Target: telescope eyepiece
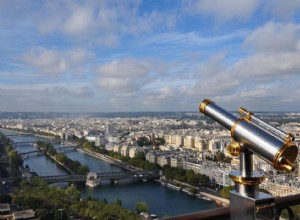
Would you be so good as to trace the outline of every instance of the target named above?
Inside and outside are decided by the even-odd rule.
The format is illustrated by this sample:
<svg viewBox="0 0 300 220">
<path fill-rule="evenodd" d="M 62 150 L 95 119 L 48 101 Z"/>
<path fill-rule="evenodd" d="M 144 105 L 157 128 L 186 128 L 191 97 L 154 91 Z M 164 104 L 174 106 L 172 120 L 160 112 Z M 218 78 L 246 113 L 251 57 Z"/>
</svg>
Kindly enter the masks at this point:
<svg viewBox="0 0 300 220">
<path fill-rule="evenodd" d="M 284 157 L 280 157 L 282 158 L 279 158 L 279 162 L 283 169 L 288 170 L 286 171 L 292 172 L 296 169 L 294 168 L 292 163 Z"/>
</svg>

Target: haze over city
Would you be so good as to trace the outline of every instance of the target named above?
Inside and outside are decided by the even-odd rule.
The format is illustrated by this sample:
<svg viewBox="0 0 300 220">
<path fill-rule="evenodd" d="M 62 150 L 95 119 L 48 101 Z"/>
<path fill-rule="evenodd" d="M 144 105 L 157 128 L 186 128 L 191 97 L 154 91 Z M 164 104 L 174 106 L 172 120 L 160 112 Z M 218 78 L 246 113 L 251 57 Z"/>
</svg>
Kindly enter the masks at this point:
<svg viewBox="0 0 300 220">
<path fill-rule="evenodd" d="M 259 0 L 246 1 L 223 0 L 175 1 L 170 0 L 132 1 L 21 1 L 0 1 L 0 111 L 72 112 L 169 111 L 197 111 L 199 103 L 205 98 L 209 98 L 229 110 L 236 110 L 240 105 L 254 111 L 300 111 L 300 0 L 285 1 Z"/>
</svg>

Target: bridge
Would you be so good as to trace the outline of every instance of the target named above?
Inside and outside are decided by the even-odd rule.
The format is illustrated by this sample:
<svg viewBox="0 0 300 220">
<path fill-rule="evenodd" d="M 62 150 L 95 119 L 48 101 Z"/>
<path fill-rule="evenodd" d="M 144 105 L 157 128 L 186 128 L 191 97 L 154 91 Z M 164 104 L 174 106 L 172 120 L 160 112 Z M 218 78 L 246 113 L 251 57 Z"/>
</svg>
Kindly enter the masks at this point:
<svg viewBox="0 0 300 220">
<path fill-rule="evenodd" d="M 32 144 L 33 145 L 36 141 L 40 140 L 38 139 L 35 141 L 24 141 L 18 142 L 12 141 L 13 145 L 24 144 Z M 61 142 L 57 140 L 58 141 L 52 141 L 54 140 L 50 141 L 45 141 L 48 143 L 54 144 L 58 144 Z"/>
<path fill-rule="evenodd" d="M 97 173 L 97 177 L 103 180 L 118 181 L 124 179 L 143 180 L 147 181 L 146 180 L 158 178 L 160 177 L 160 175 L 158 171 L 132 171 L 128 172 L 113 172 Z M 56 175 L 52 176 L 38 176 L 47 182 L 49 183 L 66 182 L 73 182 L 71 183 L 80 182 L 86 182 L 87 179 L 87 175 Z M 8 178 L 1 178 L 0 181 L 5 182 L 12 182 L 18 178 L 16 177 L 10 177 Z M 25 179 L 24 176 L 23 179 Z"/>
<path fill-rule="evenodd" d="M 157 178 L 159 177 L 159 173 L 155 172 L 141 171 L 137 172 L 113 172 L 101 173 L 97 173 L 97 177 L 103 180 L 118 181 L 124 179 L 141 179 L 145 180 Z M 55 176 L 42 176 L 41 178 L 45 180 L 45 181 L 49 183 L 64 182 L 86 182 L 87 178 L 87 175 L 59 175 Z"/>
<path fill-rule="evenodd" d="M 31 154 L 35 154 L 39 155 L 39 153 L 40 153 L 44 154 L 45 152 L 45 151 L 41 149 L 39 150 L 35 150 L 23 152 L 19 152 L 19 154 L 21 154 L 23 156 Z M 53 148 L 56 150 L 60 152 L 62 151 L 63 152 L 65 150 L 76 150 L 76 147 L 72 146 L 65 146 L 63 147 L 59 147 Z"/>
<path fill-rule="evenodd" d="M 26 133 L 15 133 L 13 134 L 5 134 L 5 136 L 10 137 L 23 136 L 30 136 L 34 134 Z"/>
</svg>

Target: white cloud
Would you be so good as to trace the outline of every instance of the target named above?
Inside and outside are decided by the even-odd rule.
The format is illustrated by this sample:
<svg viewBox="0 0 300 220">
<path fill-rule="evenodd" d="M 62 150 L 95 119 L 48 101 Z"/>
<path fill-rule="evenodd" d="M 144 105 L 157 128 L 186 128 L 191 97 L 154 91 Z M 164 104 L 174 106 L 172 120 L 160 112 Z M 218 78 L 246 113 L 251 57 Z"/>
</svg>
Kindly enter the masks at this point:
<svg viewBox="0 0 300 220">
<path fill-rule="evenodd" d="M 292 23 L 278 23 L 270 22 L 261 27 L 255 30 L 251 35 L 247 37 L 244 43 L 244 46 L 249 47 L 253 47 L 256 51 L 260 52 L 275 53 L 286 51 L 295 51 L 297 48 L 297 44 L 300 38 L 300 26 Z"/>
<path fill-rule="evenodd" d="M 89 90 L 84 87 L 74 88 L 70 89 L 62 86 L 52 86 L 54 87 L 36 88 L 12 88 L 0 89 L 0 99 L 3 100 L 0 104 L 1 111 L 19 111 L 30 112 L 34 111 L 49 112 L 76 112 L 87 111 L 86 105 L 91 109 L 95 110 L 97 106 L 93 97 Z M 83 90 L 86 90 L 85 94 L 82 93 Z M 81 90 L 80 94 L 77 93 Z M 9 99 L 6 97 L 10 97 Z M 80 96 L 81 98 L 77 97 Z"/>
<path fill-rule="evenodd" d="M 233 71 L 237 77 L 241 78 L 257 80 L 263 81 L 266 80 L 272 80 L 276 79 L 275 77 L 281 78 L 285 78 L 289 76 L 299 76 L 300 70 L 300 62 L 299 64 L 300 56 L 300 50 L 295 52 L 280 53 L 268 54 L 263 54 L 261 53 L 252 55 L 244 59 L 240 59 L 234 66 Z"/>
<path fill-rule="evenodd" d="M 299 15 L 300 7 L 300 1 L 298 0 L 279 1 L 269 0 L 268 2 L 267 0 L 266 8 L 267 6 L 269 10 L 268 11 L 271 9 L 271 13 L 282 18 L 286 20 L 290 19 L 297 14 Z"/>
<path fill-rule="evenodd" d="M 76 95 L 74 96 L 83 97 L 90 97 L 94 96 L 94 92 L 93 89 L 89 88 L 91 87 L 85 86 L 81 86 L 83 87 L 80 87 L 72 91 L 72 94 Z"/>
<path fill-rule="evenodd" d="M 71 35 L 79 35 L 83 33 L 90 32 L 90 30 L 94 28 L 93 25 L 93 12 L 91 9 L 87 8 L 81 7 L 77 5 L 73 7 L 69 16 L 65 21 L 62 27 L 63 30 L 67 33 Z"/>
<path fill-rule="evenodd" d="M 36 17 L 39 18 L 39 29 L 43 34 L 57 33 L 61 33 L 68 36 L 72 36 L 72 40 L 86 43 L 90 43 L 103 46 L 112 47 L 118 46 L 122 35 L 134 35 L 166 27 L 167 28 L 172 28 L 176 24 L 177 18 L 177 14 L 169 12 L 152 11 L 140 13 L 139 11 L 140 1 L 89 1 L 85 2 L 75 1 L 52 1 L 46 3 L 41 11 L 37 13 Z"/>
<path fill-rule="evenodd" d="M 87 60 L 92 58 L 93 56 L 91 53 L 81 49 L 75 49 L 67 51 L 51 50 L 40 47 L 36 47 L 38 48 L 33 48 L 28 51 L 22 55 L 22 59 L 27 63 L 31 65 L 32 67 L 37 69 L 41 72 L 50 75 L 56 75 L 70 73 L 80 74 L 84 73 L 85 68 L 85 64 Z"/>
<path fill-rule="evenodd" d="M 203 81 L 215 75 L 218 75 L 224 71 L 225 66 L 223 63 L 225 57 L 225 53 L 217 53 L 211 57 L 204 63 L 197 65 L 196 69 L 195 67 L 195 71 L 194 75 L 197 77 L 198 75 Z"/>
<path fill-rule="evenodd" d="M 96 83 L 100 89 L 105 91 L 114 93 L 139 91 L 142 87 L 151 82 L 154 79 L 151 75 L 150 63 L 147 61 L 130 58 L 122 60 L 116 61 L 103 65 L 99 67 L 98 72 L 99 76 Z"/>
<path fill-rule="evenodd" d="M 260 4 L 260 0 L 250 0 L 252 1 L 244 0 L 238 0 L 240 1 L 232 0 L 213 0 L 215 1 L 207 0 L 194 0 L 190 1 L 183 1 L 184 9 L 189 13 L 198 13 L 202 15 L 209 15 L 219 22 L 226 22 L 231 20 L 238 19 L 246 20 L 250 18 Z"/>
<path fill-rule="evenodd" d="M 168 102 L 170 102 L 169 99 L 173 99 L 176 95 L 176 94 L 175 90 L 171 87 L 164 87 L 159 90 L 160 91 L 153 92 L 146 94 L 145 98 L 143 101 L 144 104 L 149 105 L 153 105 L 157 106 L 164 105 Z"/>
</svg>

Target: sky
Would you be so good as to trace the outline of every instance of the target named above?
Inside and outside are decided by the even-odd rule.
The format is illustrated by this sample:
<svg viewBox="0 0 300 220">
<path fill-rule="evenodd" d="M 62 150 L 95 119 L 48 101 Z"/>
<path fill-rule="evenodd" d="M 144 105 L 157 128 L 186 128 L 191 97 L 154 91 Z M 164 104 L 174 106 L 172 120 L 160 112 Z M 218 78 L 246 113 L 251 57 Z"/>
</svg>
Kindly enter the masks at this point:
<svg viewBox="0 0 300 220">
<path fill-rule="evenodd" d="M 150 111 L 198 111 L 199 104 L 206 98 L 210 99 L 227 110 L 235 110 L 242 106 L 251 111 L 279 111 L 300 112 L 300 0 L 281 1 L 277 0 L 181 0 L 89 0 L 85 1 L 67 0 L 0 0 L 0 112 L 127 112 Z"/>
</svg>

